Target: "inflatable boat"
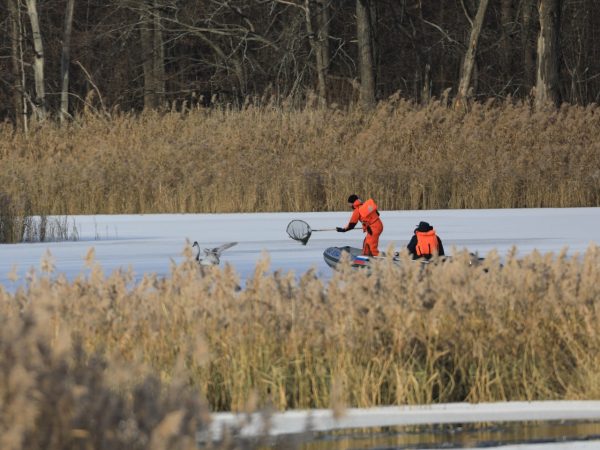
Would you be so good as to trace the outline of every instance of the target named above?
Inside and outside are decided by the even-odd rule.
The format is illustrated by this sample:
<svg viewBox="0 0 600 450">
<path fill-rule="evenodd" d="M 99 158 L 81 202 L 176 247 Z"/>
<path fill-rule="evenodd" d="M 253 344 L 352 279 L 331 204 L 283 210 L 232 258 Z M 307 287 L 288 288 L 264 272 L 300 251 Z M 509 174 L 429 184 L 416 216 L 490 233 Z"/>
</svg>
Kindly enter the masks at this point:
<svg viewBox="0 0 600 450">
<path fill-rule="evenodd" d="M 348 246 L 342 247 L 330 247 L 325 250 L 323 254 L 324 259 L 327 265 L 334 269 L 341 260 L 344 253 L 348 253 L 352 267 L 368 267 L 372 260 L 383 259 L 384 256 L 372 257 L 361 255 L 362 249 Z"/>
<path fill-rule="evenodd" d="M 324 251 L 323 256 L 326 263 L 329 267 L 334 268 L 338 265 L 341 260 L 344 253 L 348 253 L 352 267 L 361 268 L 368 267 L 372 261 L 380 259 L 385 259 L 385 255 L 382 251 L 381 256 L 372 257 L 361 255 L 363 249 L 347 246 L 342 247 L 329 247 Z M 471 266 L 477 266 L 485 259 L 474 253 L 470 253 L 471 259 L 467 262 Z M 422 259 L 413 260 L 423 265 L 429 264 L 431 260 Z M 444 257 L 440 257 L 443 261 L 447 261 L 451 259 L 450 255 Z M 400 260 L 394 257 L 393 262 L 400 265 Z"/>
</svg>

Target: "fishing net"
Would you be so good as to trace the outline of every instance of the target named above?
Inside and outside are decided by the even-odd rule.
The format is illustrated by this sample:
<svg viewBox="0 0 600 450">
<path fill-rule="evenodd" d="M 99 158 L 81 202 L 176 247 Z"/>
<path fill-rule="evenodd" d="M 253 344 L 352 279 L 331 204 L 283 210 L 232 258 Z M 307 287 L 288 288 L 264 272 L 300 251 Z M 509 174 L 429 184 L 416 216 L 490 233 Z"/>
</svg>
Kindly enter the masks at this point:
<svg viewBox="0 0 600 450">
<path fill-rule="evenodd" d="M 288 235 L 293 239 L 302 243 L 302 245 L 306 245 L 311 235 L 312 231 L 310 226 L 305 221 L 299 220 L 292 220 L 288 225 L 286 230 Z"/>
</svg>

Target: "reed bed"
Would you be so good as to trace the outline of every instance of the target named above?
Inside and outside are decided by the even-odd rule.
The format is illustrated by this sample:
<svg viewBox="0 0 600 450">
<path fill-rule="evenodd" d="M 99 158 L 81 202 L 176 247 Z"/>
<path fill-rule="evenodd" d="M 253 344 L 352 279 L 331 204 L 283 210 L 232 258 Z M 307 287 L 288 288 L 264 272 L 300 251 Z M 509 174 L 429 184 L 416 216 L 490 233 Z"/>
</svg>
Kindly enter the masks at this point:
<svg viewBox="0 0 600 450">
<path fill-rule="evenodd" d="M 50 123 L 36 126 L 28 135 L 15 134 L 7 124 L 0 127 L 0 194 L 16 199 L 28 213 L 63 215 L 102 213 L 307 211 L 344 209 L 347 196 L 353 192 L 376 198 L 382 209 L 550 207 L 600 206 L 600 115 L 597 107 L 564 106 L 557 111 L 535 112 L 523 103 L 474 104 L 468 112 L 452 110 L 441 100 L 422 107 L 400 99 L 390 99 L 369 113 L 356 109 L 290 109 L 283 106 L 248 106 L 240 110 L 222 108 L 189 110 L 185 112 L 150 112 L 139 115 L 116 113 L 108 117 L 83 116 L 63 127 Z"/>
<path fill-rule="evenodd" d="M 83 340 L 47 314 L 52 310 L 40 304 L 28 306 L 15 314 L 5 314 L 7 305 L 3 303 L 0 318 L 0 447 L 5 450 L 66 450 L 70 449 L 139 450 L 193 450 L 197 449 L 197 432 L 208 429 L 209 415 L 207 404 L 198 392 L 189 386 L 186 379 L 175 375 L 169 383 L 162 383 L 155 370 L 138 361 L 127 361 L 123 358 L 115 357 L 109 360 L 101 350 L 88 354 L 82 346 Z M 31 302 L 47 301 L 34 295 Z"/>
<path fill-rule="evenodd" d="M 231 267 L 199 269 L 191 256 L 164 279 L 147 274 L 137 283 L 129 272 L 103 273 L 90 252 L 87 272 L 71 282 L 53 273 L 52 259 L 44 261 L 40 272 L 29 274 L 26 287 L 12 294 L 0 287 L 0 368 L 1 425 L 17 410 L 13 399 L 34 391 L 39 403 L 55 400 L 54 388 L 38 371 L 57 371 L 53 357 L 36 356 L 43 348 L 68 355 L 60 361 L 59 372 L 74 389 L 79 371 L 106 381 L 107 392 L 128 392 L 140 384 L 139 370 L 115 371 L 111 368 L 126 364 L 144 368 L 146 376 L 167 387 L 185 385 L 203 395 L 212 411 L 233 410 L 360 407 L 447 402 L 600 398 L 600 248 L 590 247 L 584 255 L 569 257 L 564 254 L 532 254 L 520 260 L 508 254 L 502 268 L 493 254 L 478 268 L 468 265 L 468 255 L 458 255 L 452 261 L 428 266 L 424 271 L 405 256 L 401 268 L 386 260 L 371 271 L 357 271 L 345 265 L 326 284 L 311 271 L 299 276 L 268 271 L 268 258 L 257 265 L 254 275 L 242 284 Z M 42 329 L 45 337 L 40 343 L 29 340 L 27 328 Z M 33 417 L 40 411 L 31 406 L 27 414 Z"/>
</svg>

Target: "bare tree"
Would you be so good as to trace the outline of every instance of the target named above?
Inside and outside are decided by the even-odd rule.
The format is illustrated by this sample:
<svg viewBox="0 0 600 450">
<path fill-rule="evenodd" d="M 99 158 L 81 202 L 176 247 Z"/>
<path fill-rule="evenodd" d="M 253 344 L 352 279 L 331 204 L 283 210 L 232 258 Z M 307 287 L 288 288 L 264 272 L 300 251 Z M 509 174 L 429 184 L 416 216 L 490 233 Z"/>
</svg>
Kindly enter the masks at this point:
<svg viewBox="0 0 600 450">
<path fill-rule="evenodd" d="M 542 108 L 548 105 L 558 106 L 561 99 L 560 95 L 559 76 L 559 46 L 560 12 L 561 4 L 560 0 L 539 0 L 538 7 L 539 12 L 540 28 L 537 45 L 537 69 L 535 103 L 536 109 Z"/>
<path fill-rule="evenodd" d="M 145 12 L 141 12 L 140 29 L 140 43 L 142 59 L 143 75 L 143 80 L 144 84 L 143 89 L 144 109 L 152 109 L 156 107 L 155 87 L 154 78 L 154 67 L 152 50 L 153 46 L 152 33 L 152 22 L 149 18 L 149 14 Z"/>
<path fill-rule="evenodd" d="M 27 126 L 26 121 L 22 66 L 22 47 L 20 10 L 16 0 L 7 0 L 8 17 L 10 24 L 11 56 L 11 71 L 12 79 L 13 101 L 15 128 L 21 130 L 26 130 Z"/>
<path fill-rule="evenodd" d="M 513 57 L 512 59 L 513 46 L 511 41 L 512 31 L 514 27 L 514 19 L 513 6 L 514 0 L 501 0 L 500 10 L 501 26 L 501 31 L 502 69 L 504 73 L 509 76 L 512 74 L 512 65 Z"/>
<path fill-rule="evenodd" d="M 564 78 L 561 81 L 562 91 L 562 100 L 580 104 L 589 102 L 588 80 L 586 75 L 589 70 L 587 58 L 591 52 L 589 36 L 594 33 L 590 11 L 593 9 L 591 5 L 594 0 L 585 0 L 581 1 L 567 0 L 562 8 L 561 15 L 561 26 L 566 23 L 570 25 L 561 32 L 560 41 L 560 71 Z"/>
<path fill-rule="evenodd" d="M 44 49 L 37 9 L 37 0 L 26 0 L 27 9 L 32 30 L 32 38 L 34 46 L 34 62 L 33 66 L 34 70 L 35 88 L 35 98 L 33 102 L 33 106 L 34 112 L 38 120 L 44 120 L 46 117 L 46 102 L 45 85 L 44 66 L 45 62 Z"/>
<path fill-rule="evenodd" d="M 273 5 L 279 5 L 285 8 L 294 8 L 302 12 L 311 53 L 314 57 L 314 72 L 316 73 L 316 89 L 319 105 L 323 106 L 327 104 L 328 94 L 328 83 L 330 59 L 329 33 L 331 0 L 273 0 Z M 312 67 L 313 63 L 306 60 L 306 64 L 304 67 Z M 296 74 L 297 78 L 301 78 L 301 74 Z M 285 44 L 294 45 L 290 42 Z"/>
<path fill-rule="evenodd" d="M 164 49 L 162 31 L 161 9 L 159 4 L 159 0 L 142 0 L 140 7 L 140 40 L 142 52 L 142 62 L 144 77 L 144 108 L 154 109 L 161 105 L 164 99 L 165 86 L 164 57 Z"/>
<path fill-rule="evenodd" d="M 153 0 L 153 65 L 156 101 L 157 106 L 161 105 L 164 101 L 165 85 L 165 57 L 163 37 L 162 15 L 159 0 Z"/>
<path fill-rule="evenodd" d="M 51 114 L 50 99 L 57 98 L 57 120 L 92 104 L 92 91 L 104 109 L 118 107 L 124 111 L 166 105 L 209 104 L 213 101 L 231 105 L 270 99 L 296 106 L 305 104 L 307 90 L 315 90 L 319 105 L 327 101 L 342 105 L 355 100 L 369 109 L 377 99 L 401 91 L 403 96 L 423 103 L 436 96 L 447 100 L 450 87 L 461 102 L 475 91 L 479 96 L 498 97 L 509 94 L 524 99 L 538 91 L 537 101 L 583 103 L 600 102 L 600 33 L 600 0 L 460 0 L 452 1 L 426 0 L 257 0 L 88 0 L 84 3 L 71 0 L 0 0 L 5 15 L 0 16 L 5 31 L 0 47 L 0 93 L 5 100 L 0 106 L 0 120 L 16 118 L 18 128 L 26 127 L 27 119 Z M 536 62 L 537 44 L 541 48 Z"/>
<path fill-rule="evenodd" d="M 317 17 L 318 29 L 317 38 L 320 44 L 321 50 L 321 65 L 325 70 L 328 74 L 330 63 L 330 48 L 329 41 L 330 23 L 331 19 L 330 14 L 330 6 L 331 0 L 318 0 L 317 4 L 319 9 Z"/>
<path fill-rule="evenodd" d="M 61 94 L 60 117 L 60 121 L 63 122 L 69 115 L 69 75 L 70 57 L 71 39 L 74 8 L 75 0 L 67 0 L 64 23 L 61 62 Z"/>
<path fill-rule="evenodd" d="M 329 35 L 329 0 L 305 0 L 305 10 L 307 31 L 312 51 L 315 55 L 317 78 L 317 92 L 321 106 L 325 106 L 327 102 L 327 79 L 330 62 Z"/>
<path fill-rule="evenodd" d="M 472 25 L 469 42 L 464 58 L 457 96 L 455 100 L 455 107 L 461 106 L 464 101 L 468 97 L 468 93 L 471 82 L 479 38 L 483 24 L 483 23 L 489 0 L 480 0 L 479 5 L 475 19 L 472 23 Z"/>
<path fill-rule="evenodd" d="M 374 63 L 372 44 L 372 32 L 370 0 L 356 0 L 356 15 L 359 69 L 360 77 L 360 87 L 359 102 L 362 107 L 369 109 L 373 107 L 375 103 L 375 86 Z"/>
<path fill-rule="evenodd" d="M 522 63 L 523 65 L 524 81 L 527 94 L 534 87 L 535 68 L 534 47 L 530 43 L 530 39 L 533 33 L 531 32 L 532 18 L 532 14 L 534 10 L 534 0 L 523 0 L 521 5 L 522 9 L 522 21 L 521 44 L 523 55 Z"/>
</svg>

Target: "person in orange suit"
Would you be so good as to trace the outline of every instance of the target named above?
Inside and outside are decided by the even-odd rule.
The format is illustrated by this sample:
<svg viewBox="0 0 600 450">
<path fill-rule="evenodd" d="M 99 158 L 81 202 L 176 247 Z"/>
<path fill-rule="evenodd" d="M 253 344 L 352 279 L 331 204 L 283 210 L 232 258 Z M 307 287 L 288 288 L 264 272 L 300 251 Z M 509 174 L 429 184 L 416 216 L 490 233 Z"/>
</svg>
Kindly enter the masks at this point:
<svg viewBox="0 0 600 450">
<path fill-rule="evenodd" d="M 363 242 L 362 254 L 366 256 L 378 256 L 380 252 L 378 249 L 379 238 L 383 230 L 383 226 L 377 206 L 372 198 L 364 202 L 356 195 L 354 194 L 349 196 L 348 201 L 353 210 L 349 223 L 344 227 L 336 227 L 337 232 L 346 232 L 354 228 L 360 220 L 362 224 L 363 231 L 367 234 Z"/>
<path fill-rule="evenodd" d="M 444 256 L 444 248 L 441 240 L 437 235 L 433 227 L 428 222 L 421 221 L 416 228 L 407 248 L 413 259 L 423 258 L 428 259 L 435 255 L 438 256 Z"/>
</svg>

